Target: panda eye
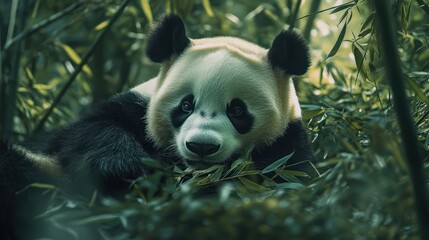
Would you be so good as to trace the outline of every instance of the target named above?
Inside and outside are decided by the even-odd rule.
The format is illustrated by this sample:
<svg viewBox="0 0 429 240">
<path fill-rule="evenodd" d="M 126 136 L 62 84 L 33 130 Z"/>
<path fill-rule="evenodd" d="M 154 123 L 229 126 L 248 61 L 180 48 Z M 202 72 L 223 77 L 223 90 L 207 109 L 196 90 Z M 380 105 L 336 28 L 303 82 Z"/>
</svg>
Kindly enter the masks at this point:
<svg viewBox="0 0 429 240">
<path fill-rule="evenodd" d="M 231 100 L 231 101 L 227 106 L 227 110 L 226 112 L 227 116 L 234 127 L 237 131 L 238 133 L 243 134 L 247 133 L 252 130 L 252 127 L 254 122 L 254 118 L 252 114 L 250 113 L 246 104 L 244 101 L 238 98 L 236 98 Z"/>
<path fill-rule="evenodd" d="M 192 112 L 192 103 L 190 101 L 186 100 L 182 102 L 182 111 L 188 113 Z"/>
<path fill-rule="evenodd" d="M 178 128 L 184 123 L 189 116 L 193 113 L 195 105 L 194 96 L 191 94 L 184 96 L 176 106 L 171 110 L 170 117 L 173 127 Z"/>
<path fill-rule="evenodd" d="M 229 115 L 232 117 L 239 117 L 243 115 L 244 111 L 242 107 L 240 106 L 236 106 L 234 107 L 229 111 Z"/>
</svg>

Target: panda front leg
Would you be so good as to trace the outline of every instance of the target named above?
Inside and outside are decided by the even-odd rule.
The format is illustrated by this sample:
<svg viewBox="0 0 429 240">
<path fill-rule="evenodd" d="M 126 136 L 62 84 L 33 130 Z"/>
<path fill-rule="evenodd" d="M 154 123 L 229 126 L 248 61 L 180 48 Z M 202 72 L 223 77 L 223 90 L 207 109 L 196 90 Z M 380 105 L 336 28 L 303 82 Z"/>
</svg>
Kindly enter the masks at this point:
<svg viewBox="0 0 429 240">
<path fill-rule="evenodd" d="M 146 125 L 144 119 L 148 100 L 135 93 L 129 92 L 118 95 L 98 106 L 78 121 L 53 133 L 42 151 L 57 158 L 64 173 L 70 180 L 70 186 L 75 187 L 77 192 L 82 192 L 82 187 L 87 191 L 98 189 L 105 193 L 111 194 L 121 193 L 127 190 L 129 183 L 125 180 L 134 179 L 144 174 L 143 159 L 149 156 L 148 152 L 153 152 L 154 146 L 147 141 L 145 131 Z"/>
<path fill-rule="evenodd" d="M 103 192 L 111 195 L 126 190 L 129 184 L 126 180 L 136 178 L 144 173 L 142 158 L 149 157 L 137 140 L 129 133 L 123 131 L 120 127 L 107 123 L 100 123 L 96 122 L 91 124 L 91 129 L 96 131 L 90 132 L 84 131 L 75 133 L 75 137 L 59 140 L 63 142 L 63 148 L 55 154 L 60 162 L 63 171 L 70 180 L 71 186 L 77 191 L 81 192 L 83 186 L 85 191 L 89 191 L 92 189 L 97 189 Z M 78 127 L 69 131 L 80 131 L 83 129 Z"/>
</svg>

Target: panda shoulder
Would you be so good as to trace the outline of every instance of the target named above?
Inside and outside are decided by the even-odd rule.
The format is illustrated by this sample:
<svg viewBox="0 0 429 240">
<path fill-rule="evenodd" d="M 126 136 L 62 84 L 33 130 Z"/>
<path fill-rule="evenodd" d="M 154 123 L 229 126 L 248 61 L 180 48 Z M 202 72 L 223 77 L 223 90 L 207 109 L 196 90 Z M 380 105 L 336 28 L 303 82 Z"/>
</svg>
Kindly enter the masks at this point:
<svg viewBox="0 0 429 240">
<path fill-rule="evenodd" d="M 149 98 L 153 95 L 152 94 L 156 92 L 158 85 L 158 83 L 159 77 L 155 77 L 143 83 L 138 85 L 131 89 L 131 91 L 139 94 L 144 98 Z"/>
</svg>

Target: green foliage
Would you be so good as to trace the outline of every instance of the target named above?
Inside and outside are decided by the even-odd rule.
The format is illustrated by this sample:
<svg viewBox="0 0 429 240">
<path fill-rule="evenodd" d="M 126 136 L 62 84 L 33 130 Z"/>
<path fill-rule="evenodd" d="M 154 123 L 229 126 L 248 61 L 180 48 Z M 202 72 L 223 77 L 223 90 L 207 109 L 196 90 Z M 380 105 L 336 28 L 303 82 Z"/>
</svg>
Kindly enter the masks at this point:
<svg viewBox="0 0 429 240">
<path fill-rule="evenodd" d="M 261 171 L 254 170 L 249 159 L 240 159 L 226 166 L 214 166 L 203 170 L 181 169 L 176 166 L 162 166 L 149 158 L 145 161 L 153 172 L 132 182 L 129 193 L 122 202 L 95 194 L 85 197 L 66 196 L 57 187 L 40 183 L 31 186 L 52 193 L 51 207 L 42 216 L 77 238 L 88 238 L 89 234 L 121 239 L 179 239 L 183 238 L 228 239 L 294 238 L 299 239 L 419 239 L 412 195 L 412 189 L 393 108 L 393 102 L 382 59 L 378 32 L 375 26 L 375 13 L 367 1 L 359 0 L 344 2 L 332 7 L 332 1 L 324 1 L 317 12 L 308 12 L 311 1 L 277 0 L 263 1 L 150 1 L 142 0 L 130 2 L 113 27 L 96 47 L 91 59 L 67 91 L 60 103 L 48 117 L 44 127 L 48 130 L 68 123 L 91 104 L 156 75 L 158 66 L 151 63 L 144 57 L 143 50 L 151 22 L 163 13 L 177 13 L 185 19 L 189 36 L 195 38 L 222 35 L 237 36 L 268 47 L 279 30 L 289 28 L 291 23 L 297 29 L 311 28 L 313 64 L 308 75 L 296 80 L 302 105 L 304 119 L 307 123 L 314 149 L 320 161 L 315 167 L 316 178 L 309 178 L 310 173 L 289 171 L 284 167 L 288 158 L 281 159 Z M 19 41 L 11 43 L 12 36 L 2 36 L 2 79 L 0 83 L 1 133 L 9 132 L 13 141 L 23 140 L 32 133 L 64 86 L 97 36 L 107 25 L 118 8 L 120 1 L 44 1 L 34 1 L 26 18 L 26 30 L 20 39 L 26 44 L 19 56 L 18 78 L 13 79 L 12 56 L 16 55 L 15 48 Z M 398 47 L 405 75 L 410 107 L 425 160 L 425 172 L 429 175 L 429 48 L 428 5 L 409 0 L 391 3 L 399 30 L 397 34 Z M 16 80 L 18 84 L 16 102 L 10 101 L 8 83 Z M 0 8 L 2 18 L 13 19 L 8 8 Z M 14 116 L 5 116 L 4 109 L 16 106 Z M 5 129 L 7 117 L 13 118 L 13 129 Z M 299 4 L 298 18 L 293 13 Z M 306 20 L 315 15 L 314 22 Z"/>
<path fill-rule="evenodd" d="M 48 218 L 57 226 L 76 236 L 89 237 L 88 232 L 79 232 L 79 227 L 83 226 L 98 230 L 102 236 L 114 239 L 161 239 L 192 238 L 217 239 L 221 236 L 226 239 L 235 239 L 242 237 L 249 239 L 271 238 L 278 239 L 290 238 L 299 239 L 354 239 L 358 238 L 383 239 L 415 239 L 417 234 L 410 183 L 400 159 L 400 155 L 391 157 L 387 151 L 397 149 L 398 145 L 390 145 L 377 154 L 370 153 L 360 154 L 343 153 L 335 159 L 339 162 L 333 168 L 306 186 L 289 178 L 289 182 L 277 184 L 260 172 L 249 169 L 249 161 L 238 160 L 230 166 L 214 166 L 205 170 L 194 171 L 189 169 L 183 170 L 171 167 L 142 177 L 132 182 L 131 190 L 126 199 L 122 201 L 106 198 L 97 199 L 97 204 L 92 204 L 93 199 L 72 199 L 59 196 L 60 200 L 42 217 Z"/>
</svg>

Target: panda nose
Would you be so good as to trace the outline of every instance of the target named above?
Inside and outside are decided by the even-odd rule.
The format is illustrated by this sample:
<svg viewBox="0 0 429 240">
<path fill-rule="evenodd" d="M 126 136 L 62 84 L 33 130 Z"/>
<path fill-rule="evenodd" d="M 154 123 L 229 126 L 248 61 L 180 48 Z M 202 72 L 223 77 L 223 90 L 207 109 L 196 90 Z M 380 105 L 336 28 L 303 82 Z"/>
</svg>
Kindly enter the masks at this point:
<svg viewBox="0 0 429 240">
<path fill-rule="evenodd" d="M 195 153 L 201 157 L 208 155 L 209 155 L 218 151 L 220 147 L 220 145 L 212 144 L 201 143 L 193 142 L 186 142 L 186 147 L 191 151 L 194 153 Z"/>
</svg>

